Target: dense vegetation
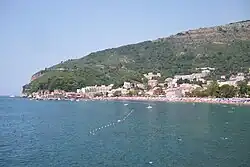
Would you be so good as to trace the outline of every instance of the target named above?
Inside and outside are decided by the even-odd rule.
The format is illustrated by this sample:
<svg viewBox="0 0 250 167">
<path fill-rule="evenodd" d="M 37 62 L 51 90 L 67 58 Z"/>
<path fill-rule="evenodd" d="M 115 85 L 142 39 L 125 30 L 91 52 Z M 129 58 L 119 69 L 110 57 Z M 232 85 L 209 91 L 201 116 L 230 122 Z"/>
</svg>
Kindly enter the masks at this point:
<svg viewBox="0 0 250 167">
<path fill-rule="evenodd" d="M 220 87 L 216 81 L 215 81 L 211 83 L 206 90 L 198 89 L 195 90 L 186 94 L 187 96 L 192 97 L 210 97 L 223 98 L 242 97 L 250 97 L 250 86 L 246 84 L 249 82 L 245 81 L 242 81 L 238 83 L 237 87 L 236 87 L 229 85 L 223 85 Z"/>
<path fill-rule="evenodd" d="M 153 41 L 147 41 L 135 44 L 123 46 L 96 52 L 79 59 L 69 60 L 48 68 L 43 71 L 43 75 L 39 78 L 26 85 L 24 91 L 29 92 L 33 92 L 38 90 L 47 89 L 51 90 L 58 89 L 63 89 L 67 91 L 74 91 L 78 88 L 88 85 L 97 85 L 114 83 L 116 87 L 120 86 L 123 81 L 137 81 L 141 82 L 144 73 L 151 72 L 161 72 L 165 78 L 177 74 L 188 74 L 196 71 L 196 67 L 214 67 L 216 70 L 211 77 L 216 78 L 222 74 L 225 75 L 225 74 L 229 75 L 238 72 L 247 72 L 250 66 L 250 38 L 246 34 L 250 33 L 249 29 L 250 25 L 248 21 L 244 27 L 238 25 L 241 23 L 230 24 L 228 30 L 225 25 L 222 29 L 218 28 L 211 29 L 216 32 L 209 35 L 212 37 L 206 36 L 206 32 L 199 32 L 198 36 L 196 35 L 190 35 L 182 36 L 189 33 L 180 33 L 174 36 Z M 219 44 L 217 41 L 217 35 L 221 39 Z M 63 71 L 58 71 L 59 68 L 63 68 Z"/>
</svg>

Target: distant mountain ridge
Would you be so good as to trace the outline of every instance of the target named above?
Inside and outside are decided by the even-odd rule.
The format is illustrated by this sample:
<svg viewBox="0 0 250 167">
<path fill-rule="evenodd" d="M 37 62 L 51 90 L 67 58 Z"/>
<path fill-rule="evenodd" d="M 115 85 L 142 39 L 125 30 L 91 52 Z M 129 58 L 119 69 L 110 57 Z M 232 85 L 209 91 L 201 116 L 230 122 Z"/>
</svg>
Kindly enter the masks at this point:
<svg viewBox="0 0 250 167">
<path fill-rule="evenodd" d="M 65 89 L 69 91 L 74 91 L 78 88 L 88 85 L 112 84 L 119 85 L 124 81 L 131 80 L 141 81 L 143 73 L 151 72 L 160 72 L 165 76 L 172 76 L 176 74 L 185 74 L 195 72 L 196 68 L 205 67 L 212 67 L 217 68 L 212 76 L 217 77 L 222 74 L 229 74 L 237 72 L 247 72 L 250 67 L 250 20 L 247 20 L 218 26 L 185 31 L 170 36 L 151 41 L 147 41 L 104 50 L 92 53 L 82 58 L 69 60 L 48 68 L 39 72 L 34 75 L 31 82 L 24 87 L 24 92 L 27 91 L 31 92 L 44 89 Z"/>
</svg>

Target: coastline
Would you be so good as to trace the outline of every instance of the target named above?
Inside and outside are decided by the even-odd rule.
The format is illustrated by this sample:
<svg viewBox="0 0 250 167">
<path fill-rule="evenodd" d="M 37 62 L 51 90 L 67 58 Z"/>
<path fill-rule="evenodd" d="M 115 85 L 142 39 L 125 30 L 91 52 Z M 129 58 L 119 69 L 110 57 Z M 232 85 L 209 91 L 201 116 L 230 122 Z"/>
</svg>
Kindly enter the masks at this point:
<svg viewBox="0 0 250 167">
<path fill-rule="evenodd" d="M 202 98 L 194 97 L 173 97 L 175 98 L 169 97 L 148 97 L 134 96 L 130 97 L 126 96 L 122 96 L 118 97 L 104 97 L 84 98 L 31 98 L 27 97 L 27 99 L 34 100 L 56 101 L 78 101 L 76 102 L 83 101 L 96 101 L 94 100 L 103 101 L 145 101 L 166 102 L 175 103 L 179 102 L 184 103 L 199 103 L 218 104 L 223 104 L 242 105 L 250 105 L 250 98 L 210 98 L 206 97 Z"/>
<path fill-rule="evenodd" d="M 168 102 L 175 102 L 194 103 L 201 103 L 218 104 L 225 104 L 244 105 L 250 105 L 250 98 L 189 98 L 185 97 L 181 98 L 175 98 L 157 97 L 104 97 L 100 98 L 93 98 L 89 100 L 93 100 L 116 101 L 149 101 Z"/>
<path fill-rule="evenodd" d="M 242 105 L 250 105 L 250 98 L 193 98 L 187 97 L 179 98 L 159 97 L 127 97 L 123 96 L 125 97 L 99 97 L 84 99 L 86 98 L 74 99 L 45 99 L 47 98 L 35 99 L 29 98 L 27 99 L 34 100 L 46 100 L 51 101 L 49 100 L 56 101 L 78 101 L 76 102 L 83 101 L 96 101 L 94 100 L 101 101 L 144 101 L 166 102 L 175 103 L 179 102 L 184 103 L 199 103 L 218 104 L 223 104 Z"/>
</svg>

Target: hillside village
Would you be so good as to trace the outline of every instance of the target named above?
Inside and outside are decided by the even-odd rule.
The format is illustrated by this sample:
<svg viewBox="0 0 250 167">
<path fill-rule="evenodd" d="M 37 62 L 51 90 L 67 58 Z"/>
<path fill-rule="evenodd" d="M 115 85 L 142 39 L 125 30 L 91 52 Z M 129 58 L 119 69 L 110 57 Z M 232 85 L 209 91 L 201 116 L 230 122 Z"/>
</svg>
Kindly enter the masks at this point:
<svg viewBox="0 0 250 167">
<path fill-rule="evenodd" d="M 158 97 L 177 98 L 190 96 L 191 92 L 199 90 L 200 91 L 206 90 L 214 81 L 205 79 L 213 72 L 217 69 L 209 67 L 205 67 L 203 68 L 197 68 L 196 70 L 201 72 L 194 73 L 187 75 L 176 75 L 171 78 L 167 78 L 162 82 L 160 82 L 164 76 L 161 75 L 161 73 L 156 73 L 152 72 L 145 74 L 143 74 L 143 78 L 141 78 L 141 82 L 132 81 L 132 82 L 125 81 L 122 87 L 114 88 L 114 84 L 106 85 L 99 85 L 87 86 L 79 89 L 75 92 L 67 92 L 63 90 L 53 90 L 55 91 L 42 90 L 38 92 L 34 92 L 31 94 L 23 94 L 29 98 L 42 99 L 52 99 L 56 100 L 67 99 L 75 99 L 73 100 L 90 98 L 107 97 L 114 97 L 123 96 L 130 97 L 134 96 L 153 97 Z M 250 71 L 248 74 L 240 73 L 232 75 L 228 78 L 226 76 L 222 75 L 220 79 L 216 81 L 216 82 L 220 88 L 224 85 L 236 87 L 238 86 L 239 82 L 248 81 L 247 85 L 250 86 L 249 77 L 248 78 Z"/>
<path fill-rule="evenodd" d="M 33 75 L 29 83 L 23 86 L 23 93 L 28 94 L 35 92 L 42 92 L 46 90 L 52 91 L 60 89 L 69 92 L 81 93 L 91 97 L 100 94 L 111 96 L 113 91 L 124 96 L 127 94 L 138 94 L 146 96 L 152 96 L 160 93 L 153 93 L 161 90 L 162 95 L 185 96 L 183 92 L 188 89 L 205 90 L 211 79 L 216 79 L 220 87 L 227 84 L 235 86 L 237 81 L 248 77 L 248 69 L 250 66 L 250 32 L 250 20 L 247 20 L 211 27 L 205 27 L 183 31 L 171 36 L 165 37 L 150 41 L 146 41 L 103 50 L 91 53 L 80 58 L 66 60 L 37 72 Z M 84 93 L 84 86 L 86 90 L 90 89 L 93 93 Z M 105 86 L 108 91 L 101 91 Z"/>
</svg>

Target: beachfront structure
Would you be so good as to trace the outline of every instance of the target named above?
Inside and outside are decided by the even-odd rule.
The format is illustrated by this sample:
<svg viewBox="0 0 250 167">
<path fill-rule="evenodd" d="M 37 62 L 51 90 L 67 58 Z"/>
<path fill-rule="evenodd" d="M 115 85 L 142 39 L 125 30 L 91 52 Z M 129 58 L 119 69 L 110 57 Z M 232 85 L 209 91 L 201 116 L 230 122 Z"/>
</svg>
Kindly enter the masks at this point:
<svg viewBox="0 0 250 167">
<path fill-rule="evenodd" d="M 137 83 L 136 86 L 140 89 L 145 89 L 145 85 L 140 83 Z"/>
<path fill-rule="evenodd" d="M 170 88 L 165 90 L 166 97 L 171 98 L 177 98 L 182 97 L 182 93 L 180 89 L 178 88 Z"/>
<path fill-rule="evenodd" d="M 123 87 L 123 88 L 128 89 L 132 88 L 132 84 L 129 82 L 124 82 Z"/>
<path fill-rule="evenodd" d="M 114 96 L 115 92 L 121 92 L 121 95 L 127 95 L 129 92 L 129 90 L 122 88 L 116 88 L 118 89 L 113 89 L 109 91 L 109 95 L 107 96 Z"/>
<path fill-rule="evenodd" d="M 168 87 L 169 88 L 173 88 L 178 87 L 177 81 L 179 80 L 175 79 L 172 79 L 171 81 L 167 83 Z"/>
<path fill-rule="evenodd" d="M 95 94 L 100 93 L 105 94 L 107 93 L 112 89 L 113 85 L 113 84 L 106 86 L 104 85 L 100 86 L 94 85 L 96 86 L 88 86 L 84 88 L 83 87 L 80 91 L 78 90 L 79 93 L 88 94 L 92 95 Z"/>
<path fill-rule="evenodd" d="M 156 78 L 161 77 L 161 74 L 159 73 L 155 74 L 152 72 L 151 72 L 147 74 L 143 74 L 145 78 L 149 79 L 147 80 L 153 80 L 151 79 Z"/>
<path fill-rule="evenodd" d="M 184 95 L 188 92 L 191 92 L 196 89 L 198 88 L 202 88 L 198 85 L 192 84 L 190 84 L 184 83 L 186 84 L 181 84 L 180 87 L 179 86 L 182 96 L 186 96 Z"/>
<path fill-rule="evenodd" d="M 148 86 L 151 86 L 149 87 L 154 88 L 156 85 L 157 87 L 158 81 L 156 80 L 148 80 Z"/>
<path fill-rule="evenodd" d="M 161 95 L 166 93 L 161 89 L 163 88 L 160 87 L 154 87 L 153 90 L 153 95 Z"/>
</svg>

